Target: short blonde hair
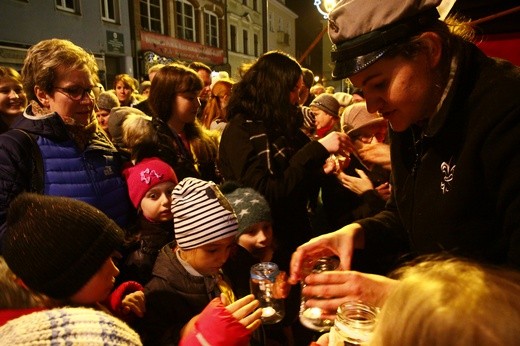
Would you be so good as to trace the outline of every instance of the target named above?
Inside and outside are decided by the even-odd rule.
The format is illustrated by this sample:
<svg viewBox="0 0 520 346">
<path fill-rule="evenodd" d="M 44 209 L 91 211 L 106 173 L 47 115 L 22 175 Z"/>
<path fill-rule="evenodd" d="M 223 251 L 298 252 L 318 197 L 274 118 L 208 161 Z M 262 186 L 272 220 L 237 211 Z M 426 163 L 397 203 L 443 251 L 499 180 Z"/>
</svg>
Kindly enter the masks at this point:
<svg viewBox="0 0 520 346">
<path fill-rule="evenodd" d="M 471 345 L 520 345 L 520 273 L 501 268 L 483 266 L 463 259 L 452 258 L 448 259 L 430 259 L 400 270 L 397 274 L 401 281 L 384 304 L 370 345 L 400 346 Z"/>
<path fill-rule="evenodd" d="M 98 70 L 98 66 L 93 55 L 68 40 L 54 38 L 41 41 L 29 49 L 26 56 L 22 70 L 22 77 L 23 85 L 29 100 L 37 100 L 34 90 L 35 86 L 38 86 L 47 93 L 51 94 L 54 88 L 57 77 L 60 73 L 65 73 L 77 70 L 83 70 L 89 73 L 92 79 L 93 86 L 97 83 L 99 79 L 97 75 Z"/>
<path fill-rule="evenodd" d="M 151 123 L 151 117 L 144 115 L 136 113 L 129 113 L 125 119 L 122 124 L 122 141 L 124 147 L 130 150 L 136 145 L 140 143 L 148 138 L 152 135 L 153 131 L 153 127 Z"/>
<path fill-rule="evenodd" d="M 17 71 L 10 67 L 4 66 L 0 66 L 0 78 L 10 78 L 21 84 L 22 82 L 21 76 L 20 75 Z"/>
</svg>

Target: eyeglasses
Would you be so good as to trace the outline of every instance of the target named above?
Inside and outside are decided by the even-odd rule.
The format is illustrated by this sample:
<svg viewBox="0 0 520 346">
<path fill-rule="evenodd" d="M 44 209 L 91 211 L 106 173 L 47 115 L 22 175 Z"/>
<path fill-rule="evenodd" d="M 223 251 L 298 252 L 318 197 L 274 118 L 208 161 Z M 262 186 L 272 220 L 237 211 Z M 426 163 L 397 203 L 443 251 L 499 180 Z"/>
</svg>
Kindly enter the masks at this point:
<svg viewBox="0 0 520 346">
<path fill-rule="evenodd" d="M 71 99 L 77 101 L 82 100 L 85 96 L 86 93 L 89 97 L 89 98 L 94 99 L 96 95 L 98 95 L 100 91 L 100 88 L 96 86 L 94 87 L 88 88 L 84 88 L 79 86 L 76 86 L 72 87 L 55 87 L 53 88 L 66 96 Z"/>
<path fill-rule="evenodd" d="M 358 140 L 366 144 L 371 144 L 375 136 L 374 134 L 370 135 L 366 135 L 363 134 L 356 136 L 351 140 Z"/>
</svg>

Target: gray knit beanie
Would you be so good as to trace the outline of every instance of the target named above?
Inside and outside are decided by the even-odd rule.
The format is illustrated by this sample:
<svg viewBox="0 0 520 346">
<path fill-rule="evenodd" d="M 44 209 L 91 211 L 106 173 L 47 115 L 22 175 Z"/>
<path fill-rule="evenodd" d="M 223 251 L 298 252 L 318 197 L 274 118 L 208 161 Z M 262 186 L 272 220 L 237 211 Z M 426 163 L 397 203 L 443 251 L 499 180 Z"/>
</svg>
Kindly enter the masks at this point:
<svg viewBox="0 0 520 346">
<path fill-rule="evenodd" d="M 228 193 L 224 192 L 225 196 L 233 208 L 238 220 L 238 237 L 245 232 L 252 226 L 261 222 L 272 222 L 272 219 L 269 205 L 265 198 L 258 192 L 251 188 L 238 188 L 233 191 Z"/>
<path fill-rule="evenodd" d="M 6 232 L 3 239 L 3 255 L 10 269 L 31 289 L 57 299 L 66 299 L 81 289 L 102 266 L 111 255 L 123 243 L 123 231 L 103 213 L 85 202 L 65 197 L 48 196 L 29 193 L 22 193 L 11 202 L 8 212 Z"/>
<path fill-rule="evenodd" d="M 332 94 L 322 93 L 313 100 L 309 106 L 312 107 L 316 107 L 322 110 L 330 115 L 335 117 L 339 117 L 339 110 L 340 106 L 339 102 Z"/>
<path fill-rule="evenodd" d="M 117 97 L 114 92 L 110 91 L 103 91 L 105 92 L 101 92 L 97 99 L 96 104 L 99 109 L 101 109 L 110 111 L 111 109 L 116 107 L 120 107 L 120 103 Z"/>
</svg>

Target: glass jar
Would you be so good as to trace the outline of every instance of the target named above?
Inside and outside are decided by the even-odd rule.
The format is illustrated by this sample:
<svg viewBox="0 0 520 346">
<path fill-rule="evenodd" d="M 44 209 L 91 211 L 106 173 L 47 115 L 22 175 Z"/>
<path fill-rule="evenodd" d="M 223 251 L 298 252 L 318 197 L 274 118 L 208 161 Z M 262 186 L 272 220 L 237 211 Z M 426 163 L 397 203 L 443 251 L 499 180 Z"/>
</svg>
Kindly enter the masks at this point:
<svg viewBox="0 0 520 346">
<path fill-rule="evenodd" d="M 252 266 L 250 272 L 250 284 L 251 292 L 260 303 L 260 307 L 263 309 L 261 319 L 264 324 L 272 324 L 280 322 L 284 318 L 285 312 L 284 299 L 276 297 L 275 283 L 276 279 L 280 272 L 277 264 L 270 262 L 262 262 Z"/>
<path fill-rule="evenodd" d="M 299 315 L 299 319 L 302 325 L 312 330 L 323 332 L 330 330 L 335 320 L 331 318 L 327 318 L 321 308 L 315 307 L 306 307 L 306 300 L 310 298 L 319 299 L 315 297 L 305 297 L 302 293 Z M 339 265 L 340 260 L 336 257 L 324 257 L 308 264 L 308 268 L 304 267 L 304 271 L 308 274 L 335 270 Z M 301 283 L 302 289 L 306 286 L 303 279 Z"/>
<path fill-rule="evenodd" d="M 358 301 L 350 301 L 342 304 L 338 307 L 336 318 L 334 323 L 334 327 L 330 330 L 329 337 L 329 342 L 328 346 L 336 346 L 359 345 L 364 344 L 370 341 L 375 326 L 377 315 L 380 309 L 370 306 Z"/>
</svg>

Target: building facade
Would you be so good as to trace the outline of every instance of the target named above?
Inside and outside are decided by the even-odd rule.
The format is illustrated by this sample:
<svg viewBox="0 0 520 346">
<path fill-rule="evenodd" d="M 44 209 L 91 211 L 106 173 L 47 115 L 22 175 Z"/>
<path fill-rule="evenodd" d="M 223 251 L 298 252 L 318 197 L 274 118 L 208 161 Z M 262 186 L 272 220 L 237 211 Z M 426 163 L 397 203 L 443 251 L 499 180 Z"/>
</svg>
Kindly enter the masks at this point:
<svg viewBox="0 0 520 346">
<path fill-rule="evenodd" d="M 229 70 L 227 51 L 226 9 L 225 0 L 132 0 L 131 12 L 133 35 L 135 39 L 135 61 L 140 79 L 145 78 L 149 67 L 158 63 L 168 63 L 177 61 L 186 62 L 199 61 L 206 64 L 215 70 Z"/>
<path fill-rule="evenodd" d="M 232 78 L 239 79 L 239 70 L 243 64 L 247 64 L 252 62 L 265 51 L 265 34 L 263 30 L 264 17 L 266 6 L 265 0 L 227 0 L 228 56 L 230 68 L 230 74 Z"/>
<path fill-rule="evenodd" d="M 296 45 L 295 34 L 296 36 L 295 22 L 298 17 L 298 15 L 289 9 L 286 5 L 284 0 L 267 0 L 267 21 L 265 28 L 267 31 L 267 50 L 278 50 L 283 51 L 295 57 L 296 49 Z"/>
<path fill-rule="evenodd" d="M 128 7 L 128 0 L 102 0 L 98 1 L 72 0 L 37 1 L 3 0 L 0 5 L 0 65 L 10 66 L 20 71 L 28 48 L 43 39 L 56 38 L 68 39 L 95 55 L 100 69 L 100 77 L 103 83 L 110 88 L 114 74 L 121 73 L 134 74 L 132 55 L 131 34 Z"/>
</svg>

